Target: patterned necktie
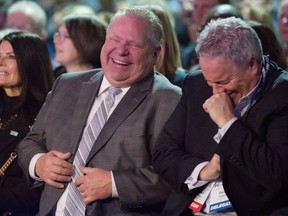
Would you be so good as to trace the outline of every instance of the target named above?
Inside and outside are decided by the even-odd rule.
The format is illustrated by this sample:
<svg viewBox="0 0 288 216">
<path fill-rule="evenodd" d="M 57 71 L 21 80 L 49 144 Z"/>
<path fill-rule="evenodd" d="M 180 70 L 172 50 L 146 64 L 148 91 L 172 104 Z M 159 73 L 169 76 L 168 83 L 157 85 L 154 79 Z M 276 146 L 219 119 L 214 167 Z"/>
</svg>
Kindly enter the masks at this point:
<svg viewBox="0 0 288 216">
<path fill-rule="evenodd" d="M 115 96 L 121 92 L 122 92 L 121 88 L 111 87 L 109 89 L 109 93 L 102 102 L 99 107 L 88 126 L 84 131 L 77 151 L 74 159 L 73 163 L 75 167 L 75 173 L 72 179 L 67 188 L 68 190 L 68 194 L 66 203 L 64 211 L 64 216 L 72 216 L 76 215 L 78 216 L 85 215 L 85 211 L 86 205 L 85 205 L 83 197 L 77 188 L 76 189 L 75 181 L 78 177 L 83 176 L 79 169 L 79 165 L 84 166 L 88 157 L 90 151 L 99 134 L 105 123 L 108 117 L 108 114 L 113 105 L 115 100 Z"/>
</svg>

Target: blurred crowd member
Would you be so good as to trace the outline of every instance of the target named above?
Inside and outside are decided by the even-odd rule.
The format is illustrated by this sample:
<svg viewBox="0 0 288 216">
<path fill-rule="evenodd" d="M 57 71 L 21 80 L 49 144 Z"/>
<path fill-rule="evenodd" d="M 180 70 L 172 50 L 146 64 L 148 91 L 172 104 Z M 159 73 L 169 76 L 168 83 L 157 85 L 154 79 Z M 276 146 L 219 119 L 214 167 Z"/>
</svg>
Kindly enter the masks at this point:
<svg viewBox="0 0 288 216">
<path fill-rule="evenodd" d="M 157 71 L 161 73 L 168 78 L 171 83 L 181 87 L 184 80 L 187 74 L 186 71 L 182 67 L 180 56 L 180 51 L 179 46 L 174 28 L 172 26 L 168 12 L 158 5 L 152 5 L 145 6 L 151 10 L 157 15 L 160 20 L 162 24 L 164 33 L 161 43 L 162 49 L 157 62 L 154 68 Z"/>
<path fill-rule="evenodd" d="M 111 20 L 114 15 L 114 14 L 113 12 L 105 11 L 99 11 L 98 13 L 97 11 L 97 16 L 103 20 L 108 24 L 109 24 Z"/>
<path fill-rule="evenodd" d="M 243 19 L 243 16 L 240 10 L 236 7 L 232 5 L 228 4 L 219 4 L 221 5 L 217 5 L 210 10 L 205 17 L 205 20 L 202 26 L 202 30 L 204 28 L 206 24 L 213 20 L 220 18 L 236 17 L 237 18 Z"/>
<path fill-rule="evenodd" d="M 61 6 L 61 5 L 56 8 L 58 10 L 55 10 L 51 19 L 55 28 L 57 28 L 62 24 L 63 20 L 63 18 L 71 14 L 81 14 L 96 15 L 95 11 L 90 7 L 87 5 L 81 3 L 75 2 L 70 2 L 72 3 L 67 3 Z"/>
<path fill-rule="evenodd" d="M 28 184 L 25 180 L 23 173 L 18 164 L 16 148 L 19 142 L 25 137 L 33 123 L 37 114 L 45 100 L 46 96 L 52 85 L 52 69 L 48 50 L 44 41 L 36 34 L 20 32 L 12 32 L 4 36 L 0 43 L 0 136 L 0 195 L 1 199 L 0 204 L 0 215 L 35 215 L 38 210 L 38 206 L 40 199 L 41 188 L 35 189 L 29 189 Z M 8 161 L 8 166 L 3 165 Z"/>
<path fill-rule="evenodd" d="M 281 4 L 279 11 L 278 18 L 279 35 L 281 40 L 282 45 L 284 48 L 286 60 L 287 65 L 288 63 L 288 0 L 284 0 Z"/>
<path fill-rule="evenodd" d="M 195 64 L 197 64 L 197 60 L 193 58 L 191 58 L 191 53 L 194 53 L 195 46 L 195 42 L 199 33 L 200 29 L 201 30 L 204 23 L 207 15 L 210 10 L 217 5 L 222 4 L 228 4 L 231 2 L 228 0 L 194 0 L 193 3 L 193 10 L 191 14 L 190 21 L 187 17 L 186 20 L 191 22 L 186 22 L 186 28 L 187 28 L 190 40 L 189 44 L 185 47 L 182 47 L 181 52 L 181 58 L 182 64 L 184 69 L 189 69 Z"/>
<path fill-rule="evenodd" d="M 238 5 L 239 9 L 241 12 L 243 16 L 243 19 L 247 21 L 250 20 L 258 21 L 259 22 L 268 27 L 272 30 L 274 31 L 274 28 L 272 22 L 272 16 L 271 12 L 267 10 L 267 7 L 264 7 L 258 3 L 250 1 L 244 1 Z"/>
<path fill-rule="evenodd" d="M 256 32 L 261 42 L 264 54 L 269 55 L 271 60 L 275 62 L 279 66 L 284 69 L 288 68 L 287 67 L 287 64 L 284 50 L 276 36 L 274 32 L 271 28 L 266 26 L 259 22 L 255 21 L 247 21 L 247 22 Z"/>
<path fill-rule="evenodd" d="M 6 21 L 7 11 L 9 7 L 15 0 L 0 0 L 0 30 L 3 29 Z"/>
<path fill-rule="evenodd" d="M 203 23 L 208 12 L 215 6 L 221 4 L 230 4 L 230 1 L 228 0 L 195 0 L 191 3 L 193 3 L 193 8 L 191 14 L 190 20 L 188 20 L 187 26 L 190 37 L 190 41 L 196 41 L 198 35 L 200 30 L 201 30 Z"/>
<path fill-rule="evenodd" d="M 180 9 L 178 13 L 174 13 L 175 21 L 175 26 L 174 26 L 176 33 L 177 38 L 180 46 L 180 50 L 183 48 L 181 47 L 186 47 L 190 42 L 190 38 L 188 32 L 187 25 L 189 25 L 191 21 L 192 12 L 194 7 L 193 4 L 194 0 L 178 0 L 179 5 Z"/>
<path fill-rule="evenodd" d="M 107 24 L 102 20 L 94 15 L 80 14 L 72 14 L 64 17 L 63 22 L 59 27 L 57 33 L 56 31 L 54 35 L 55 55 L 55 60 L 61 64 L 61 65 L 54 70 L 54 74 L 55 78 L 63 73 L 68 72 L 82 71 L 101 67 L 100 58 L 100 52 L 105 40 Z"/>
<path fill-rule="evenodd" d="M 192 14 L 191 21 L 191 25 L 187 28 L 189 29 L 190 39 L 191 37 L 192 41 L 196 41 L 197 38 L 200 30 L 201 30 L 204 23 L 207 15 L 210 10 L 217 5 L 222 4 L 230 4 L 230 1 L 228 0 L 194 0 L 194 8 Z"/>
<path fill-rule="evenodd" d="M 60 0 L 62 1 L 57 1 L 50 10 L 50 18 L 48 24 L 48 36 L 47 41 L 50 52 L 51 57 L 53 60 L 53 69 L 57 68 L 61 64 L 59 62 L 55 61 L 55 52 L 54 39 L 53 37 L 55 32 L 63 22 L 63 18 L 68 15 L 73 14 L 84 14 L 95 15 L 95 11 L 90 7 L 80 2 L 80 0 Z"/>
<path fill-rule="evenodd" d="M 34 33 L 38 34 L 43 40 L 46 40 L 47 36 L 46 26 L 47 22 L 47 17 L 45 12 L 40 5 L 35 2 L 31 1 L 17 1 L 8 8 L 6 20 L 5 24 L 5 28 L 9 28 L 23 30 Z"/>
<path fill-rule="evenodd" d="M 220 4 L 218 5 L 217 5 L 210 10 L 205 17 L 205 20 L 202 26 L 202 30 L 204 28 L 206 24 L 210 22 L 211 20 L 215 20 L 219 18 L 223 18 L 234 17 L 238 18 L 243 19 L 243 17 L 241 13 L 238 9 L 238 8 L 232 5 L 228 4 Z M 185 57 L 186 56 L 185 60 L 188 61 L 193 61 L 193 65 L 190 67 L 189 71 L 190 73 L 197 72 L 199 69 L 199 60 L 197 56 L 195 50 L 195 46 L 193 50 L 191 46 L 191 49 L 189 50 L 190 49 L 185 50 L 188 52 L 184 52 Z"/>
</svg>

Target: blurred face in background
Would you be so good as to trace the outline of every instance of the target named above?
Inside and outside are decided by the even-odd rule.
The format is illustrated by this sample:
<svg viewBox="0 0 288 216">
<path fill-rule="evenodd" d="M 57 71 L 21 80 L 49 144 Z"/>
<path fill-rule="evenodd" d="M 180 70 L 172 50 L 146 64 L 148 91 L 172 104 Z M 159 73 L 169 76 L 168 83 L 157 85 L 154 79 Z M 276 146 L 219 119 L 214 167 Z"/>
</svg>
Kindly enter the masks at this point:
<svg viewBox="0 0 288 216">
<path fill-rule="evenodd" d="M 79 56 L 77 51 L 71 39 L 67 29 L 65 25 L 64 24 L 60 26 L 58 30 L 54 35 L 54 39 L 55 51 L 55 60 L 66 67 L 70 65 L 77 64 L 79 63 Z"/>
<path fill-rule="evenodd" d="M 193 24 L 194 24 L 200 28 L 202 25 L 206 16 L 210 10 L 211 9 L 215 6 L 219 4 L 219 1 L 217 0 L 194 0 L 194 8 L 192 16 Z"/>
<path fill-rule="evenodd" d="M 188 24 L 192 22 L 192 15 L 194 7 L 194 0 L 179 0 L 179 2 L 181 9 L 182 16 L 185 22 Z"/>
<path fill-rule="evenodd" d="M 4 40 L 3 40 L 0 45 L 0 87 L 3 88 L 8 96 L 19 96 L 21 93 L 21 89 L 20 85 L 21 85 L 19 72 L 15 56 L 14 51 L 11 45 L 8 41 Z"/>
<path fill-rule="evenodd" d="M 43 32 L 42 31 L 40 27 L 36 24 L 32 17 L 28 15 L 21 11 L 16 11 L 12 13 L 7 15 L 6 19 L 5 28 L 22 30 L 24 31 L 31 32 L 37 34 L 43 39 L 45 39 L 47 35 Z"/>
<path fill-rule="evenodd" d="M 282 6 L 280 10 L 278 21 L 278 25 L 281 39 L 284 41 L 282 42 L 288 43 L 288 2 L 283 5 Z"/>
</svg>

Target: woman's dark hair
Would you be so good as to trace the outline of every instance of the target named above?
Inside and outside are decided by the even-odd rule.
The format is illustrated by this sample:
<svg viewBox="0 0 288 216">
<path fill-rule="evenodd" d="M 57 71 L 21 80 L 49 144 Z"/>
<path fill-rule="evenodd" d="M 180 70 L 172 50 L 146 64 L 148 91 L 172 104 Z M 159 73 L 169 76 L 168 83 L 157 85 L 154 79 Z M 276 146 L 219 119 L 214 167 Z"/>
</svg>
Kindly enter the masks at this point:
<svg viewBox="0 0 288 216">
<path fill-rule="evenodd" d="M 45 100 L 47 94 L 50 90 L 52 86 L 53 82 L 52 75 L 52 67 L 50 57 L 46 43 L 37 35 L 32 33 L 17 31 L 6 34 L 0 42 L 0 44 L 4 41 L 8 41 L 11 45 L 13 49 L 15 56 L 20 78 L 21 84 L 21 88 L 20 103 L 18 104 L 19 108 L 21 107 L 26 115 L 27 120 L 34 120 L 35 116 L 41 107 Z M 3 98 L 5 92 L 2 88 L 0 91 L 1 98 Z"/>
<path fill-rule="evenodd" d="M 100 52 L 103 45 L 105 41 L 107 24 L 102 20 L 95 15 L 79 14 L 72 14 L 64 17 L 64 22 L 70 37 L 81 59 L 81 63 L 87 63 L 91 64 L 96 68 L 101 67 L 100 56 Z"/>
<path fill-rule="evenodd" d="M 269 55 L 271 60 L 275 62 L 278 66 L 284 69 L 288 68 L 287 67 L 286 59 L 284 50 L 281 46 L 273 30 L 267 26 L 257 21 L 254 21 L 250 20 L 252 21 L 247 21 L 247 22 L 256 32 L 261 42 L 263 50 L 263 54 Z"/>
</svg>

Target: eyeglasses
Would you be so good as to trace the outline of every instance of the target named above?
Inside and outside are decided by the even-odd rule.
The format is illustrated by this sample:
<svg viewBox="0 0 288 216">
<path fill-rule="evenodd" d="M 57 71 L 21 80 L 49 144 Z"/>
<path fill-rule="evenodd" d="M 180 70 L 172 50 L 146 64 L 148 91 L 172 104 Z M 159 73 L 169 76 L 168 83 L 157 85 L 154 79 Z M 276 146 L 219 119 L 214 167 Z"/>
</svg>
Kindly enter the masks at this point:
<svg viewBox="0 0 288 216">
<path fill-rule="evenodd" d="M 54 40 L 59 39 L 62 41 L 67 40 L 65 39 L 69 39 L 72 37 L 68 36 L 70 35 L 62 34 L 57 31 L 57 33 L 56 31 L 53 35 Z"/>
</svg>

